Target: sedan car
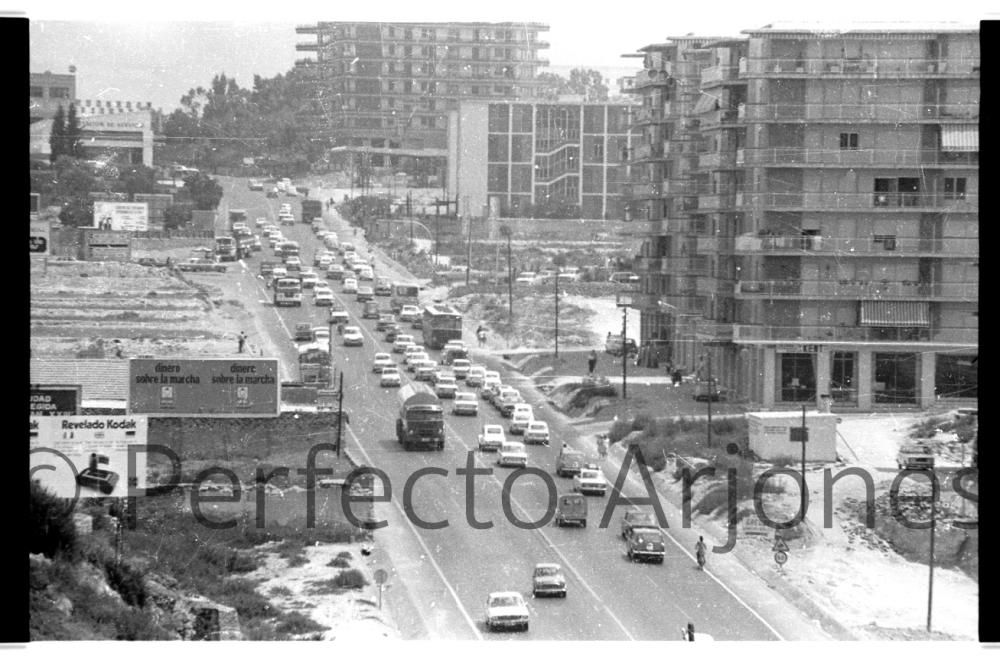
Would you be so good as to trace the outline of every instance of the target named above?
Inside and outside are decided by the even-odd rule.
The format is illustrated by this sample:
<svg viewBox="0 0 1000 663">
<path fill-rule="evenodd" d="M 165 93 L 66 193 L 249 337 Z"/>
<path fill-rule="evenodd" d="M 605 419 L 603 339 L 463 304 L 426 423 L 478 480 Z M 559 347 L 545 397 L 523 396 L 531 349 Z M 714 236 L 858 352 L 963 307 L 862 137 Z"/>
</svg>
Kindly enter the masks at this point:
<svg viewBox="0 0 1000 663">
<path fill-rule="evenodd" d="M 346 294 L 356 294 L 358 291 L 358 284 L 356 279 L 352 278 L 345 278 L 343 281 L 342 292 Z"/>
<path fill-rule="evenodd" d="M 497 464 L 501 466 L 513 466 L 526 467 L 527 461 L 527 455 L 524 444 L 519 442 L 506 442 L 500 446 Z"/>
<path fill-rule="evenodd" d="M 553 563 L 540 563 L 535 566 L 532 577 L 533 596 L 537 597 L 542 596 L 556 596 L 565 598 L 567 594 L 566 581 L 560 565 Z"/>
<path fill-rule="evenodd" d="M 511 629 L 515 628 L 525 631 L 529 630 L 529 614 L 527 605 L 520 593 L 511 591 L 491 592 L 486 603 L 485 625 L 489 631 L 500 629 Z"/>
<path fill-rule="evenodd" d="M 523 402 L 521 395 L 514 387 L 504 386 L 491 398 L 491 402 L 505 418 L 509 418 L 513 411 L 515 405 Z"/>
<path fill-rule="evenodd" d="M 333 280 L 343 280 L 345 272 L 343 265 L 337 264 L 330 264 L 326 270 L 326 278 Z"/>
<path fill-rule="evenodd" d="M 624 514 L 621 524 L 621 537 L 626 540 L 634 528 L 659 528 L 655 514 L 635 509 L 631 509 Z"/>
<path fill-rule="evenodd" d="M 441 376 L 435 381 L 434 390 L 438 398 L 454 398 L 457 392 L 458 386 L 454 376 Z M 417 373 L 417 379 L 419 379 L 419 373 Z"/>
<path fill-rule="evenodd" d="M 419 308 L 413 305 L 402 305 L 399 315 L 400 321 L 412 322 L 420 318 L 422 314 Z"/>
<path fill-rule="evenodd" d="M 437 362 L 433 360 L 427 360 L 419 363 L 414 369 L 414 380 L 421 381 L 429 382 L 433 374 L 438 368 Z"/>
<path fill-rule="evenodd" d="M 402 353 L 410 346 L 415 344 L 414 338 L 412 335 L 404 334 L 398 334 L 393 342 L 392 352 L 397 353 Z"/>
<path fill-rule="evenodd" d="M 394 366 L 388 366 L 383 368 L 380 375 L 380 387 L 399 387 L 401 383 L 401 377 L 398 368 Z"/>
<path fill-rule="evenodd" d="M 587 467 L 582 469 L 574 478 L 574 490 L 582 494 L 591 494 L 604 495 L 607 490 L 607 482 L 602 472 L 599 469 Z"/>
<path fill-rule="evenodd" d="M 384 340 L 389 343 L 394 343 L 395 339 L 402 333 L 402 327 L 397 323 L 393 323 L 385 327 L 384 332 Z"/>
<path fill-rule="evenodd" d="M 494 424 L 487 424 L 483 426 L 482 431 L 478 436 L 478 446 L 480 451 L 498 451 L 502 445 L 506 443 L 506 437 L 502 426 Z"/>
<path fill-rule="evenodd" d="M 478 401 L 474 393 L 470 392 L 456 392 L 454 397 L 452 413 L 457 415 L 462 414 L 466 414 L 474 416 L 478 416 Z"/>
<path fill-rule="evenodd" d="M 390 296 L 392 290 L 391 286 L 391 282 L 386 279 L 378 279 L 375 284 L 374 291 L 376 296 Z"/>
<path fill-rule="evenodd" d="M 374 299 L 374 295 L 373 289 L 369 286 L 358 286 L 356 293 L 356 301 L 361 302 L 370 301 Z"/>
<path fill-rule="evenodd" d="M 344 328 L 343 335 L 343 346 L 363 346 L 363 335 L 359 327 L 355 326 L 348 326 Z"/>
<path fill-rule="evenodd" d="M 512 434 L 522 434 L 534 419 L 532 406 L 530 404 L 520 403 L 515 405 L 511 415 L 511 420 L 508 431 Z"/>
<path fill-rule="evenodd" d="M 288 276 L 288 271 L 286 267 L 282 266 L 275 266 L 272 270 L 271 275 L 274 280 Z"/>
<path fill-rule="evenodd" d="M 528 424 L 524 431 L 524 436 L 523 438 L 525 443 L 536 443 L 548 445 L 550 442 L 550 435 L 547 422 L 535 420 Z"/>
<path fill-rule="evenodd" d="M 319 279 L 318 275 L 311 269 L 307 268 L 302 270 L 301 275 L 301 279 L 302 287 L 310 289 L 315 287 Z"/>
<path fill-rule="evenodd" d="M 472 365 L 465 377 L 465 382 L 467 387 L 481 387 L 486 368 L 480 365 Z"/>
<path fill-rule="evenodd" d="M 390 353 L 379 352 L 374 355 L 373 364 L 373 372 L 378 373 L 382 373 L 385 368 L 395 366 Z"/>
<path fill-rule="evenodd" d="M 375 324 L 375 331 L 384 332 L 389 326 L 395 324 L 395 316 L 390 313 L 380 313 Z"/>
<path fill-rule="evenodd" d="M 421 345 L 411 344 L 404 349 L 404 364 L 408 365 L 410 360 L 416 355 L 420 358 L 429 358 L 429 355 L 425 352 L 425 348 Z"/>
<path fill-rule="evenodd" d="M 454 359 L 451 364 L 453 372 L 458 379 L 464 379 L 466 378 L 471 367 L 471 362 L 466 359 Z"/>
<path fill-rule="evenodd" d="M 319 287 L 314 290 L 314 304 L 318 306 L 331 306 L 334 302 L 334 293 L 329 287 Z"/>
</svg>

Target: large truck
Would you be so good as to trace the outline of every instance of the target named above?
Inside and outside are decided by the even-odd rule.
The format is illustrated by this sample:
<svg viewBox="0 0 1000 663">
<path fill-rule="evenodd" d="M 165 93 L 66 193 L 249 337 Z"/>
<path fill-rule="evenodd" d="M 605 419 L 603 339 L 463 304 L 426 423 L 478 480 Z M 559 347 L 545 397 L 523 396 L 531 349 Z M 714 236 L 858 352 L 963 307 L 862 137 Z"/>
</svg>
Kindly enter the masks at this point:
<svg viewBox="0 0 1000 663">
<path fill-rule="evenodd" d="M 323 211 L 323 205 L 322 201 L 314 199 L 304 199 L 301 204 L 301 222 L 306 223 L 312 223 L 313 219 L 318 217 L 322 217 Z"/>
<path fill-rule="evenodd" d="M 443 450 L 445 441 L 443 409 L 440 399 L 423 384 L 408 383 L 398 391 L 401 404 L 399 415 L 396 422 L 397 441 L 408 451 L 416 449 L 425 450 Z"/>
<path fill-rule="evenodd" d="M 231 231 L 235 223 L 248 223 L 249 219 L 247 211 L 243 209 L 229 209 L 229 227 Z"/>
<path fill-rule="evenodd" d="M 215 238 L 215 254 L 220 262 L 233 261 L 237 261 L 236 246 L 236 242 L 234 238 L 230 236 L 220 236 Z"/>
</svg>

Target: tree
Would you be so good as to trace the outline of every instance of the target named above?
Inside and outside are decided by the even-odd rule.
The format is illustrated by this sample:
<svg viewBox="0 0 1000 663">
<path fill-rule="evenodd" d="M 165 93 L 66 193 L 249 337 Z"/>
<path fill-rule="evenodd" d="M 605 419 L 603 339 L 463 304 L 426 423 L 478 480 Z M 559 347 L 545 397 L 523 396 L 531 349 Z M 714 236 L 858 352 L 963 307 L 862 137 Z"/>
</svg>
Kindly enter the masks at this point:
<svg viewBox="0 0 1000 663">
<path fill-rule="evenodd" d="M 572 94 L 579 94 L 584 96 L 584 101 L 589 102 L 602 102 L 608 100 L 608 87 L 604 82 L 602 74 L 598 70 L 588 69 L 576 68 L 570 71 L 570 77 L 568 82 L 568 86 Z"/>
<path fill-rule="evenodd" d="M 129 195 L 130 199 L 137 193 L 154 193 L 155 171 L 143 165 L 134 165 L 123 168 L 119 173 L 116 185 L 116 190 L 123 190 Z"/>
<path fill-rule="evenodd" d="M 82 151 L 82 132 L 76 110 L 74 104 L 70 103 L 69 110 L 66 118 L 65 129 L 65 153 L 75 158 L 79 158 L 83 156 Z"/>
<path fill-rule="evenodd" d="M 71 199 L 63 204 L 59 216 L 60 221 L 63 225 L 77 227 L 85 227 L 92 226 L 94 221 L 93 202 L 87 199 L 77 197 Z"/>
<path fill-rule="evenodd" d="M 49 141 L 50 147 L 50 162 L 55 164 L 59 157 L 66 154 L 66 144 L 65 140 L 66 128 L 66 121 L 65 114 L 61 105 L 59 105 L 53 118 Z"/>
<path fill-rule="evenodd" d="M 99 183 L 90 170 L 79 161 L 64 155 L 55 162 L 56 177 L 53 192 L 57 198 L 64 200 L 75 198 L 87 199 L 91 191 L 99 190 Z"/>
<path fill-rule="evenodd" d="M 194 203 L 194 210 L 212 210 L 216 209 L 223 196 L 223 189 L 214 179 L 203 173 L 198 174 L 185 178 L 184 190 Z"/>
<path fill-rule="evenodd" d="M 556 101 L 561 94 L 566 94 L 568 90 L 568 81 L 560 75 L 549 72 L 544 72 L 536 75 L 536 81 L 543 84 L 538 89 L 537 93 L 540 99 L 547 101 Z"/>
<path fill-rule="evenodd" d="M 190 205 L 172 205 L 165 208 L 163 226 L 167 230 L 171 230 L 185 227 L 190 221 L 192 217 L 192 213 Z"/>
</svg>

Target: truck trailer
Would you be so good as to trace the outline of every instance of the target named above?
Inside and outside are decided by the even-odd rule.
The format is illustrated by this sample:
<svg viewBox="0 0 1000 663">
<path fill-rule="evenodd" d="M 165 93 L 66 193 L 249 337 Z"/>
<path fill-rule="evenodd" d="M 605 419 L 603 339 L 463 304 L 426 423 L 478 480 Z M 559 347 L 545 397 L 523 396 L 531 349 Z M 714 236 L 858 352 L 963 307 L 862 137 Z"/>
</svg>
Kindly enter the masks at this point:
<svg viewBox="0 0 1000 663">
<path fill-rule="evenodd" d="M 423 450 L 443 450 L 445 441 L 443 408 L 440 399 L 424 385 L 411 383 L 403 386 L 398 393 L 401 405 L 396 427 L 398 441 L 408 451 L 416 449 Z"/>
<path fill-rule="evenodd" d="M 323 213 L 323 205 L 322 201 L 314 199 L 304 199 L 301 204 L 301 222 L 311 224 L 316 217 L 321 218 Z"/>
</svg>

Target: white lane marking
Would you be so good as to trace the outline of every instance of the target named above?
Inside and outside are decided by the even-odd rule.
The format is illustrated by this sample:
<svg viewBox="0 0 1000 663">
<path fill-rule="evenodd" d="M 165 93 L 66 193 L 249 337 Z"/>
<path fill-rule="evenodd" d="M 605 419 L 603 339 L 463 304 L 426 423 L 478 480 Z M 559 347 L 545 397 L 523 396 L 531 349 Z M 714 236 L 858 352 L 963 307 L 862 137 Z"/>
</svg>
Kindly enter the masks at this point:
<svg viewBox="0 0 1000 663">
<path fill-rule="evenodd" d="M 393 498 L 392 502 L 423 550 L 435 570 L 451 595 L 468 626 L 478 640 L 484 640 L 483 635 L 462 603 L 455 590 L 436 561 L 430 550 L 412 523 L 399 503 L 397 498 Z M 375 465 L 348 424 L 345 429 L 364 458 L 367 465 L 373 467 Z"/>
<path fill-rule="evenodd" d="M 785 640 L 778 631 L 755 610 L 750 606 L 731 589 L 718 577 L 714 574 L 707 567 L 702 570 L 749 612 L 761 622 L 778 640 L 783 641 Z M 697 563 L 696 557 L 691 553 L 670 533 L 669 529 L 662 529 L 663 533 L 673 542 L 682 553 L 692 561 Z M 645 486 L 633 475 L 629 473 L 626 478 L 637 486 L 641 486 L 645 491 Z M 659 497 L 658 490 L 656 495 Z"/>
</svg>

